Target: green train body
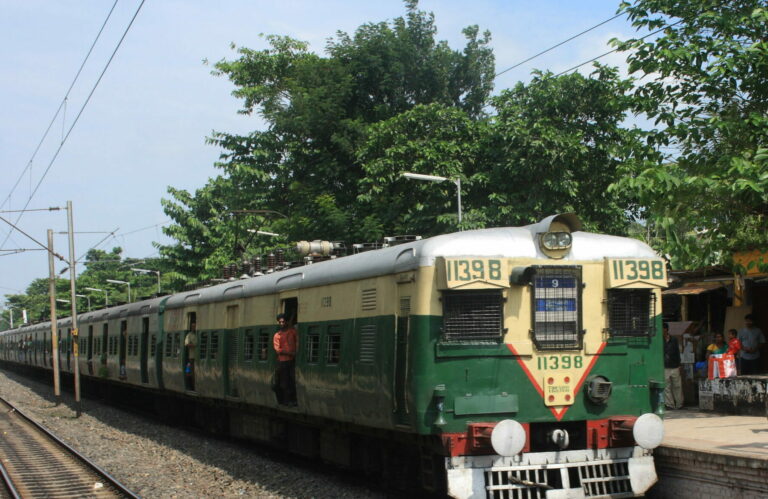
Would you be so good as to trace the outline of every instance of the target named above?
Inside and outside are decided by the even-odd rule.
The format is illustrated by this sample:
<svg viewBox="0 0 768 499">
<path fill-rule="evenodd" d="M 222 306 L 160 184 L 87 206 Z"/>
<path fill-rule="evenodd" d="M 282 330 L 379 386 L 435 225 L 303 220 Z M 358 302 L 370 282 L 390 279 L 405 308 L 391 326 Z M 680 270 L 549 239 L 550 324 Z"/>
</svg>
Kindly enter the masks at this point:
<svg viewBox="0 0 768 499">
<path fill-rule="evenodd" d="M 527 227 L 476 230 L 445 235 L 168 296 L 79 315 L 79 339 L 74 340 L 69 318 L 58 322 L 60 368 L 66 372 L 74 369 L 73 342 L 78 342 L 81 375 L 184 397 L 192 397 L 263 410 L 232 416 L 233 433 L 269 439 L 268 425 L 281 417 L 318 430 L 320 454 L 347 465 L 355 452 L 337 448 L 352 440 L 338 434 L 369 433 L 383 439 L 411 441 L 422 455 L 426 447 L 439 464 L 438 480 L 452 497 L 630 497 L 643 494 L 656 480 L 651 450 L 660 443 L 663 381 L 660 326 L 660 289 L 666 285 L 666 267 L 647 245 L 631 239 L 582 232 L 575 215 L 557 215 Z M 279 407 L 271 386 L 276 359 L 272 346 L 276 314 L 282 312 L 296 320 L 300 346 L 296 363 L 298 408 Z M 0 337 L 0 355 L 5 362 L 52 367 L 50 322 L 4 332 Z M 190 352 L 183 343 L 191 323 L 196 323 L 197 347 Z M 332 429 L 336 436 L 323 450 L 324 431 Z M 184 374 L 191 355 L 194 366 L 194 380 Z"/>
</svg>

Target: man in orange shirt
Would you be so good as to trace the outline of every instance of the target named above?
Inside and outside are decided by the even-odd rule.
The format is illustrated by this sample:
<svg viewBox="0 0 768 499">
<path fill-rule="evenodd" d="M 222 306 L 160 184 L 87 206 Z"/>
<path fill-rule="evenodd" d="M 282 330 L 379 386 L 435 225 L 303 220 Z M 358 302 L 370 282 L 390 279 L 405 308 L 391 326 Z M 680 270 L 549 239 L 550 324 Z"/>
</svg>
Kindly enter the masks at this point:
<svg viewBox="0 0 768 499">
<path fill-rule="evenodd" d="M 278 403 L 282 405 L 293 406 L 297 406 L 296 396 L 295 373 L 295 359 L 298 346 L 297 334 L 295 329 L 289 326 L 286 320 L 285 314 L 280 314 L 276 317 L 280 328 L 273 337 L 273 347 L 277 355 L 278 364 L 277 367 L 277 393 Z"/>
</svg>

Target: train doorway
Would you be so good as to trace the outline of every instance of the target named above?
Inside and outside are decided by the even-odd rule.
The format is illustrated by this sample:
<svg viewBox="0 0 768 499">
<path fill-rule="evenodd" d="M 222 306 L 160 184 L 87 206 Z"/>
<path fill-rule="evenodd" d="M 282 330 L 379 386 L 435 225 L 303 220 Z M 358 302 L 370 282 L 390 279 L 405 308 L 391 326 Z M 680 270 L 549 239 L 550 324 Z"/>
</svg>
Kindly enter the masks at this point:
<svg viewBox="0 0 768 499">
<path fill-rule="evenodd" d="M 140 346 L 140 366 L 141 382 L 145 384 L 149 382 L 148 368 L 149 334 L 149 317 L 142 317 L 142 328 Z"/>
<path fill-rule="evenodd" d="M 105 322 L 102 327 L 102 339 L 100 345 L 100 362 L 101 366 L 99 374 L 101 376 L 106 376 L 107 372 L 107 348 L 109 336 L 108 335 L 109 329 L 108 324 L 109 323 Z"/>
<path fill-rule="evenodd" d="M 93 325 L 88 325 L 87 344 L 87 361 L 88 371 L 89 375 L 93 375 L 93 346 L 94 340 L 93 329 Z"/>
<path fill-rule="evenodd" d="M 67 370 L 70 371 L 71 369 L 70 360 L 71 362 L 72 340 L 72 332 L 71 328 L 67 328 L 67 337 L 65 345 L 66 350 L 66 354 Z"/>
<path fill-rule="evenodd" d="M 296 367 L 296 357 L 291 358 L 283 354 L 278 354 L 277 368 L 275 373 L 277 402 L 282 405 L 296 406 L 298 401 Z M 283 331 L 292 329 L 297 335 L 298 319 L 298 299 L 295 295 L 297 292 L 293 291 L 294 296 L 288 296 L 281 299 L 279 311 L 284 317 L 284 322 L 279 321 L 281 330 Z M 286 343 L 282 343 L 283 347 L 290 344 L 289 336 L 282 336 L 283 332 L 281 335 Z"/>
<path fill-rule="evenodd" d="M 119 348 L 119 379 L 126 379 L 127 375 L 126 368 L 126 358 L 127 336 L 127 320 L 122 320 L 120 323 Z"/>
<path fill-rule="evenodd" d="M 298 323 L 298 297 L 289 297 L 281 300 L 281 312 L 285 315 L 288 326 L 295 328 Z"/>
<path fill-rule="evenodd" d="M 185 390 L 191 391 L 195 391 L 195 378 L 197 350 L 197 344 L 198 340 L 196 330 L 196 312 L 187 312 L 187 326 L 186 333 L 184 337 L 184 347 L 182 351 L 182 363 L 184 367 L 184 382 Z"/>
<path fill-rule="evenodd" d="M 233 305 L 226 308 L 226 316 L 225 349 L 226 347 L 225 358 L 226 363 L 225 370 L 225 393 L 231 397 L 239 397 L 239 392 L 237 382 L 238 341 L 239 327 L 239 305 Z"/>
</svg>

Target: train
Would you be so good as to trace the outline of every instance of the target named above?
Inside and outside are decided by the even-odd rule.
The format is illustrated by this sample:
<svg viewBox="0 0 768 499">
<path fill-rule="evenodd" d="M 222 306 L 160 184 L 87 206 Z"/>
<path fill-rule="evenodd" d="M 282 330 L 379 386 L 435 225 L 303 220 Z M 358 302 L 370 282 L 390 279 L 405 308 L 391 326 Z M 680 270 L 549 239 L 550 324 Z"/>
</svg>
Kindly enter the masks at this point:
<svg viewBox="0 0 768 499">
<path fill-rule="evenodd" d="M 390 481 L 411 476 L 425 489 L 458 498 L 512 498 L 633 497 L 643 495 L 657 480 L 652 450 L 663 441 L 664 381 L 661 328 L 661 289 L 667 286 L 667 264 L 646 243 L 630 238 L 585 232 L 576 213 L 552 215 L 533 225 L 460 231 L 299 266 L 288 265 L 260 275 L 80 314 L 75 335 L 69 318 L 57 321 L 60 344 L 52 353 L 50 322 L 28 325 L 0 333 L 0 360 L 4 366 L 22 366 L 50 371 L 56 354 L 63 373 L 72 372 L 76 361 L 83 379 L 101 382 L 112 390 L 129 387 L 173 407 L 216 410 L 212 423 L 232 435 L 275 444 L 281 448 L 365 473 L 380 470 Z M 273 387 L 276 357 L 272 344 L 280 312 L 290 318 L 298 333 L 295 408 L 278 404 Z M 192 354 L 184 341 L 191 330 L 198 336 Z"/>
</svg>

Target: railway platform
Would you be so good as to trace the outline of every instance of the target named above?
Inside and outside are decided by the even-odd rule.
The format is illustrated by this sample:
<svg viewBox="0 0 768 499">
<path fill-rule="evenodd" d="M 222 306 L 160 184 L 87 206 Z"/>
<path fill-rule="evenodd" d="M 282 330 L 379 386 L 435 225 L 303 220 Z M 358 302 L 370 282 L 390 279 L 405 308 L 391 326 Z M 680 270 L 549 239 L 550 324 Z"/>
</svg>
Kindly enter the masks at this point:
<svg viewBox="0 0 768 499">
<path fill-rule="evenodd" d="M 662 445 L 654 451 L 659 482 L 649 491 L 648 497 L 681 499 L 690 498 L 716 498 L 755 499 L 768 497 L 768 419 L 764 416 L 718 414 L 692 408 L 668 411 L 665 416 L 665 435 Z"/>
</svg>

